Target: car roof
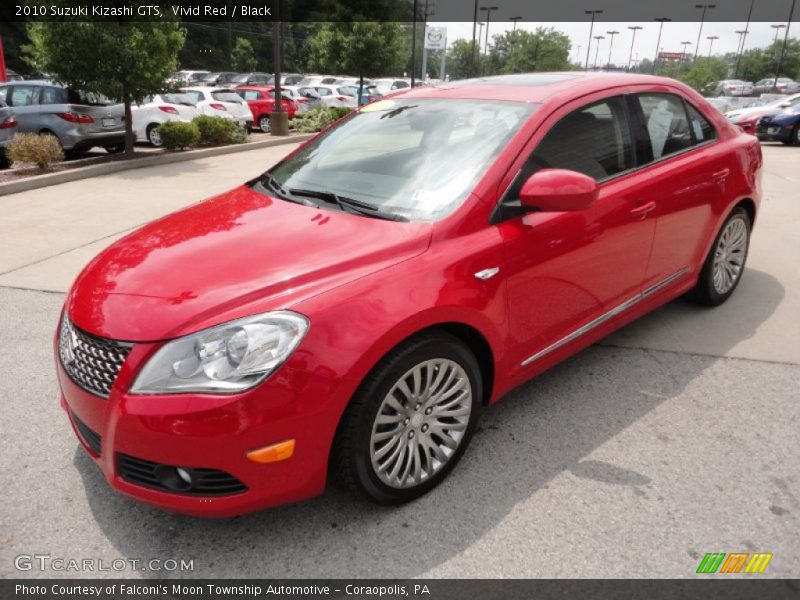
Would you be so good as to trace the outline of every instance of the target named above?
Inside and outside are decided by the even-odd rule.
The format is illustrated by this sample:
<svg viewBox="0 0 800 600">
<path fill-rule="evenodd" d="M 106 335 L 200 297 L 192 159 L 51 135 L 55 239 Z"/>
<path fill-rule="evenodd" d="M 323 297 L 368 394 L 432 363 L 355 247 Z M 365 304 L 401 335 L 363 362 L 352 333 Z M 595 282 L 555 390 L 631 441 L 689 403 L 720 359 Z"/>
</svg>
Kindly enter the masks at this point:
<svg viewBox="0 0 800 600">
<path fill-rule="evenodd" d="M 503 75 L 462 80 L 431 86 L 425 86 L 401 91 L 402 97 L 450 98 L 500 100 L 541 103 L 556 95 L 569 92 L 577 96 L 584 95 L 610 88 L 631 85 L 666 85 L 686 87 L 675 80 L 659 76 L 625 73 L 601 72 L 552 72 Z"/>
</svg>

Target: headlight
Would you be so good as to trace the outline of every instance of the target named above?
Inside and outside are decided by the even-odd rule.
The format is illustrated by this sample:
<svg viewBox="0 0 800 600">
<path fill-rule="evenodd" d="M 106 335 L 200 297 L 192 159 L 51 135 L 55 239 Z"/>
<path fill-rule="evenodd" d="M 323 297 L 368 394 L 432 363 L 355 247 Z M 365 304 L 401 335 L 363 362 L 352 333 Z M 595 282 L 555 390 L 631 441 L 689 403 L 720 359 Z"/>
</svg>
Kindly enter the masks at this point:
<svg viewBox="0 0 800 600">
<path fill-rule="evenodd" d="M 275 311 L 236 320 L 168 342 L 151 357 L 137 377 L 130 391 L 135 394 L 155 394 L 192 392 L 209 393 L 236 393 L 257 385 L 283 363 L 301 342 L 309 326 L 309 322 L 304 316 L 288 311 Z"/>
</svg>

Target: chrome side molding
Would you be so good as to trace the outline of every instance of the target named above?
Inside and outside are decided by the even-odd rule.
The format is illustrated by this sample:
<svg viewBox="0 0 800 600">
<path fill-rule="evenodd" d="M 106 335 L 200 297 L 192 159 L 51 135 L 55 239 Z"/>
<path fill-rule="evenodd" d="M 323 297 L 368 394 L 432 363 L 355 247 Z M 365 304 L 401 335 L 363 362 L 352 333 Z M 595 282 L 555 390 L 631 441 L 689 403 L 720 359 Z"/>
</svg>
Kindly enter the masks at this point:
<svg viewBox="0 0 800 600">
<path fill-rule="evenodd" d="M 586 324 L 522 361 L 521 366 L 526 366 L 538 360 L 552 352 L 587 333 L 593 329 L 627 310 L 685 275 L 689 272 L 689 268 L 683 268 L 666 278 L 650 286 L 631 298 L 620 304 Z"/>
</svg>

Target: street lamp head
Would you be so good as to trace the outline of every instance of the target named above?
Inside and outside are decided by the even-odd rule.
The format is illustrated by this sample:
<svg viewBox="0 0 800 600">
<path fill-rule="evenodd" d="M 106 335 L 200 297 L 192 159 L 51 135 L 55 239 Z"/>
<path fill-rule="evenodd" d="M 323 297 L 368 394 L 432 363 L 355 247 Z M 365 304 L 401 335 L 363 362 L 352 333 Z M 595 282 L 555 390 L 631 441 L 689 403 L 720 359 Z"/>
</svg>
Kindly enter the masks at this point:
<svg viewBox="0 0 800 600">
<path fill-rule="evenodd" d="M 672 21 L 672 19 L 670 18 L 666 18 L 655 18 L 654 21 L 663 23 Z"/>
<path fill-rule="evenodd" d="M 603 10 L 584 10 L 585 14 L 603 14 Z"/>
</svg>

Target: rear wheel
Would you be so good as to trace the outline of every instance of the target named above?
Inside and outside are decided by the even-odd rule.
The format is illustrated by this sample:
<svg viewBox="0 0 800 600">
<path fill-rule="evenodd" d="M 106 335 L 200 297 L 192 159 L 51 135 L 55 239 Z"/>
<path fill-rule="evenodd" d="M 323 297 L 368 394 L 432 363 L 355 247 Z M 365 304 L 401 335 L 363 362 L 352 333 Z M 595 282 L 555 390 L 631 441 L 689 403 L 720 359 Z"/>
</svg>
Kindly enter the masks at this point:
<svg viewBox="0 0 800 600">
<path fill-rule="evenodd" d="M 731 214 L 726 221 L 716 239 L 707 257 L 697 283 L 690 296 L 697 302 L 710 306 L 715 306 L 723 303 L 730 297 L 739 283 L 744 269 L 749 248 L 749 242 L 751 227 L 750 217 L 745 209 L 739 206 Z"/>
<path fill-rule="evenodd" d="M 106 151 L 110 154 L 114 154 L 122 152 L 125 148 L 124 144 L 114 144 L 112 145 L 107 145 L 103 146 Z"/>
<path fill-rule="evenodd" d="M 413 500 L 429 491 L 444 479 L 461 458 L 473 433 L 482 404 L 482 382 L 480 369 L 472 352 L 457 339 L 444 333 L 433 333 L 412 339 L 392 351 L 369 375 L 347 409 L 335 441 L 334 462 L 340 482 L 363 493 L 373 501 L 384 504 L 395 504 Z"/>
<path fill-rule="evenodd" d="M 159 147 L 163 146 L 163 141 L 158 130 L 158 124 L 153 123 L 149 125 L 146 130 L 146 135 L 149 143 L 155 147 Z"/>
<path fill-rule="evenodd" d="M 271 127 L 270 119 L 268 115 L 263 115 L 259 117 L 258 126 L 261 131 L 265 133 L 270 133 Z"/>
</svg>

